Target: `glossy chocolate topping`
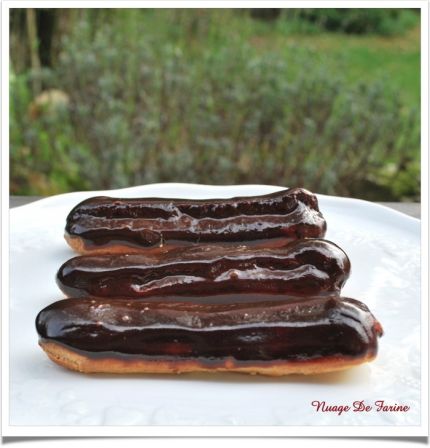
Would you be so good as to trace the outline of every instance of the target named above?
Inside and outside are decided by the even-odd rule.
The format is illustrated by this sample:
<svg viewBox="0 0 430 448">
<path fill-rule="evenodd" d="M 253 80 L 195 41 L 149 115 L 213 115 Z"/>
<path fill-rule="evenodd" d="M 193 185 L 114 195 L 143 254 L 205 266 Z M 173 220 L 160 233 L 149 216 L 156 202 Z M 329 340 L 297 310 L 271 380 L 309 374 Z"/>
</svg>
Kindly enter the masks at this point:
<svg viewBox="0 0 430 448">
<path fill-rule="evenodd" d="M 126 245 L 132 247 L 151 248 L 164 246 L 181 246 L 199 243 L 254 243 L 278 237 L 284 241 L 302 238 L 324 237 L 327 225 L 319 210 L 316 196 L 305 189 L 294 188 L 262 196 L 201 200 L 146 198 L 119 199 L 106 197 L 94 197 L 82 202 L 72 209 L 68 216 L 65 231 L 68 238 L 81 238 L 87 249 L 116 245 Z"/>
<path fill-rule="evenodd" d="M 377 354 L 377 337 L 382 335 L 382 328 L 364 304 L 353 299 L 321 298 L 307 300 L 290 298 L 282 303 L 269 301 L 264 302 L 240 303 L 230 296 L 230 303 L 220 304 L 210 304 L 183 302 L 172 302 L 167 298 L 153 302 L 145 300 L 111 299 L 98 299 L 62 300 L 52 304 L 40 312 L 36 320 L 36 326 L 41 342 L 47 341 L 56 342 L 91 358 L 100 357 L 137 357 L 141 359 L 197 359 L 207 364 L 230 357 L 239 362 L 319 359 L 330 355 L 353 358 Z"/>
<path fill-rule="evenodd" d="M 281 248 L 271 249 L 259 249 L 246 247 L 192 246 L 155 256 L 143 254 L 127 255 L 92 255 L 76 257 L 63 264 L 57 274 L 57 283 L 62 291 L 70 297 L 114 297 L 118 296 L 136 298 L 148 296 L 173 295 L 191 295 L 195 296 L 246 292 L 280 294 L 280 300 L 284 294 L 305 296 L 332 295 L 339 292 L 350 274 L 350 263 L 346 254 L 337 246 L 329 241 L 317 239 L 306 239 L 292 242 Z"/>
</svg>

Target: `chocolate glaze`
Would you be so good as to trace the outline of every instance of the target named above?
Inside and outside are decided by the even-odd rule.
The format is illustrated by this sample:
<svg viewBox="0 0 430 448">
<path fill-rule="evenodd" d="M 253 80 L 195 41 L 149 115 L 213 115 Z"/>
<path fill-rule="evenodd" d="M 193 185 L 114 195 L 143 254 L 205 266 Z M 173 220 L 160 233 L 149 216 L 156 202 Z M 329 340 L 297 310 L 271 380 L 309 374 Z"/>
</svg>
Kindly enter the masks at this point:
<svg viewBox="0 0 430 448">
<path fill-rule="evenodd" d="M 306 239 L 292 242 L 281 248 L 271 249 L 258 249 L 246 247 L 192 246 L 171 251 L 159 256 L 152 256 L 145 254 L 123 255 L 92 255 L 76 257 L 63 264 L 57 274 L 57 284 L 64 293 L 71 297 L 126 297 L 139 298 L 147 296 L 174 295 L 192 295 L 197 297 L 214 294 L 250 292 L 280 294 L 280 300 L 285 294 L 305 296 L 329 295 L 339 292 L 350 274 L 350 263 L 346 254 L 336 245 L 328 241 L 317 239 Z"/>
<path fill-rule="evenodd" d="M 382 335 L 382 328 L 364 304 L 356 300 L 336 297 L 310 299 L 306 300 L 290 298 L 284 302 L 271 302 L 269 296 L 267 302 L 240 303 L 230 296 L 230 303 L 221 304 L 191 303 L 187 301 L 173 303 L 167 297 L 154 302 L 144 300 L 112 299 L 98 299 L 62 300 L 52 304 L 40 312 L 36 319 L 36 326 L 41 342 L 55 342 L 91 358 L 162 359 L 176 360 L 197 359 L 203 364 L 210 365 L 226 358 L 233 359 L 236 363 L 271 362 L 283 360 L 302 361 L 313 359 L 318 360 L 328 356 L 355 358 L 377 355 L 377 337 Z"/>
<path fill-rule="evenodd" d="M 300 188 L 294 188 L 266 195 L 249 197 L 239 197 L 228 199 L 192 200 L 180 199 L 140 198 L 120 199 L 105 197 L 94 197 L 86 200 L 74 207 L 67 217 L 65 234 L 68 239 L 79 238 L 84 242 L 85 250 L 98 249 L 117 245 L 143 249 L 167 246 L 184 246 L 197 243 L 225 243 L 258 244 L 267 239 L 279 238 L 284 242 L 302 238 L 324 237 L 327 225 L 319 210 L 316 196 L 307 190 Z"/>
</svg>

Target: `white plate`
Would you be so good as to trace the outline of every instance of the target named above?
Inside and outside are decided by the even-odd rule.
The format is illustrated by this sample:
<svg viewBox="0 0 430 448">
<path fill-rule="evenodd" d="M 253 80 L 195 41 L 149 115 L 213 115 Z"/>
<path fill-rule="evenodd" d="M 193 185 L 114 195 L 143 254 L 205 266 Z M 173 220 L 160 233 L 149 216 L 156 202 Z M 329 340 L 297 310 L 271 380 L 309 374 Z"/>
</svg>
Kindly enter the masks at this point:
<svg viewBox="0 0 430 448">
<path fill-rule="evenodd" d="M 385 331 L 376 361 L 344 372 L 305 377 L 299 376 L 272 378 L 239 374 L 186 374 L 179 376 L 141 375 L 124 376 L 106 375 L 85 375 L 68 371 L 52 363 L 38 346 L 34 322 L 37 312 L 62 296 L 53 279 L 60 265 L 74 254 L 64 242 L 63 233 L 66 217 L 71 208 L 86 197 L 102 194 L 126 197 L 144 196 L 206 198 L 264 194 L 280 189 L 280 187 L 249 185 L 220 187 L 184 184 L 156 184 L 106 192 L 80 192 L 51 197 L 10 211 L 10 425 L 420 425 L 420 222 L 387 208 L 363 201 L 319 195 L 320 207 L 328 223 L 327 238 L 340 245 L 348 254 L 352 263 L 352 274 L 342 294 L 359 299 L 366 303 L 382 324 Z M 363 400 L 374 407 L 370 412 L 317 413 L 310 403 L 316 399 L 328 404 L 347 405 Z M 374 403 L 378 399 L 387 403 L 410 406 L 409 412 L 377 412 Z"/>
</svg>

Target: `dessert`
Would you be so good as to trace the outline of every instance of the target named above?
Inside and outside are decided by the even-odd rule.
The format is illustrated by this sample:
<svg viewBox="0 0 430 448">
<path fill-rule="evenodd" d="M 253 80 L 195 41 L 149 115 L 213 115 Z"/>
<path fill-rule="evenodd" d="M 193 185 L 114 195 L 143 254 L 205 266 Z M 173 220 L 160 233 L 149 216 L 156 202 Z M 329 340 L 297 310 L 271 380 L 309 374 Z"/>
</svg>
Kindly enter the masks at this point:
<svg viewBox="0 0 430 448">
<path fill-rule="evenodd" d="M 377 338 L 382 335 L 382 327 L 365 305 L 354 299 L 334 297 L 307 299 L 290 297 L 281 302 L 271 301 L 270 295 L 257 301 L 239 303 L 232 294 L 228 303 L 195 303 L 186 299 L 182 302 L 172 302 L 166 296 L 156 301 L 132 300 L 122 298 L 63 300 L 53 303 L 38 314 L 36 322 L 40 345 L 54 362 L 67 368 L 81 372 L 128 373 L 176 373 L 202 371 L 229 371 L 278 376 L 294 373 L 311 374 L 344 369 L 373 359 L 377 352 Z"/>
<path fill-rule="evenodd" d="M 316 196 L 303 188 L 293 188 L 262 196 L 201 200 L 148 198 L 124 199 L 96 197 L 85 200 L 72 209 L 67 218 L 65 236 L 69 245 L 82 255 L 69 260 L 61 266 L 57 274 L 57 284 L 68 298 L 53 303 L 39 313 L 36 319 L 39 344 L 51 360 L 68 369 L 88 373 L 167 373 L 228 371 L 277 376 L 295 373 L 312 374 L 341 370 L 375 359 L 378 347 L 378 339 L 383 333 L 382 327 L 366 306 L 358 300 L 341 297 L 341 289 L 350 275 L 350 262 L 345 252 L 332 242 L 325 240 L 326 222 L 319 210 Z"/>
<path fill-rule="evenodd" d="M 319 210 L 316 196 L 307 190 L 300 188 L 292 188 L 266 195 L 225 199 L 207 199 L 203 200 L 148 198 L 121 199 L 106 197 L 93 197 L 82 202 L 73 208 L 66 219 L 65 239 L 74 250 L 82 254 L 119 253 L 131 253 L 142 252 L 158 254 L 173 248 L 199 244 L 225 244 L 246 245 L 256 247 L 277 247 L 296 239 L 325 237 L 326 223 Z"/>
<path fill-rule="evenodd" d="M 57 274 L 57 284 L 68 297 L 124 297 L 137 298 L 170 295 L 179 296 L 242 293 L 246 292 L 280 294 L 280 300 L 284 295 L 317 296 L 332 295 L 339 292 L 349 276 L 350 270 L 350 262 L 345 252 L 333 243 L 319 239 L 305 239 L 292 242 L 280 248 L 251 248 L 244 246 L 223 247 L 218 245 L 193 246 L 172 250 L 164 254 L 100 255 L 85 255 L 70 259 L 61 266 Z"/>
</svg>

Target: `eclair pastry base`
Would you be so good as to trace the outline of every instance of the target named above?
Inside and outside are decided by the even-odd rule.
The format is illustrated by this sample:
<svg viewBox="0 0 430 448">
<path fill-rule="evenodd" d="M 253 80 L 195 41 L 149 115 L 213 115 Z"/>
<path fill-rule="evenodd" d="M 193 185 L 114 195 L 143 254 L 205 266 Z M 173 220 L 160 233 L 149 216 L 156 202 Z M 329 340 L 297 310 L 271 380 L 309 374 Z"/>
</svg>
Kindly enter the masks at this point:
<svg viewBox="0 0 430 448">
<path fill-rule="evenodd" d="M 121 254 L 142 254 L 140 253 L 157 254 L 162 253 L 174 248 L 174 246 L 152 247 L 147 248 L 143 247 L 136 247 L 125 245 L 117 244 L 113 244 L 108 246 L 104 246 L 88 248 L 85 243 L 83 239 L 79 237 L 73 237 L 65 234 L 64 238 L 71 249 L 78 253 L 82 255 L 86 255 Z"/>
<path fill-rule="evenodd" d="M 54 342 L 38 341 L 41 347 L 52 361 L 65 368 L 84 373 L 107 373 L 130 374 L 140 373 L 157 374 L 175 374 L 197 372 L 233 372 L 271 376 L 282 376 L 292 374 L 302 374 L 306 375 L 319 374 L 344 370 L 373 360 L 376 355 L 367 355 L 360 358 L 350 358 L 338 356 L 328 356 L 323 358 L 298 361 L 288 361 L 280 360 L 269 362 L 265 365 L 260 361 L 254 365 L 244 366 L 236 365 L 234 360 L 230 358 L 222 362 L 217 366 L 207 366 L 197 360 L 188 359 L 172 361 L 134 359 L 104 358 L 91 358 L 78 353 Z"/>
<path fill-rule="evenodd" d="M 141 246 L 143 247 L 123 244 L 111 244 L 99 247 L 95 246 L 88 247 L 83 239 L 75 236 L 71 236 L 66 233 L 64 236 L 65 240 L 72 250 L 82 255 L 134 254 L 152 254 L 156 255 L 168 252 L 173 249 L 177 249 L 181 247 L 198 246 L 204 246 L 204 244 L 191 243 L 183 246 L 176 246 L 167 244 L 163 246 L 147 247 Z M 295 240 L 291 238 L 271 238 L 273 239 L 261 240 L 254 244 L 250 241 L 246 243 L 230 243 L 229 246 L 237 246 L 246 245 L 257 248 L 275 248 L 282 247 Z M 215 244 L 223 245 L 224 243 L 221 242 L 217 243 L 210 243 Z"/>
</svg>

